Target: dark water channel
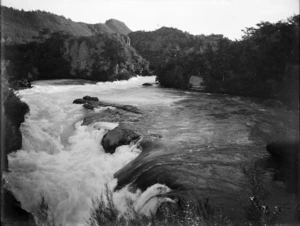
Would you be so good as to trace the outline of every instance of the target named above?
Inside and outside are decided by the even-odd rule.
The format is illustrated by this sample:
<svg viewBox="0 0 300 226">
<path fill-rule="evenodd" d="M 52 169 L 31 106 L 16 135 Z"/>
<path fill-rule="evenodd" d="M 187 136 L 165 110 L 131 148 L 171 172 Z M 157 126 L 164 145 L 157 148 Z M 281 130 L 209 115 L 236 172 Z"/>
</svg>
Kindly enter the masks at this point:
<svg viewBox="0 0 300 226">
<path fill-rule="evenodd" d="M 143 106 L 143 110 L 147 113 L 145 117 L 135 124 L 137 128 L 143 129 L 147 128 L 147 134 L 158 134 L 162 137 L 159 143 L 148 147 L 139 157 L 116 174 L 120 187 L 124 184 L 131 182 L 144 189 L 155 183 L 167 184 L 173 190 L 175 195 L 182 196 L 188 195 L 194 200 L 208 196 L 210 204 L 220 209 L 227 214 L 236 218 L 243 218 L 245 214 L 242 206 L 249 201 L 255 187 L 251 182 L 251 178 L 245 175 L 245 169 L 251 168 L 257 171 L 267 194 L 261 204 L 268 205 L 272 207 L 277 206 L 284 207 L 285 212 L 281 214 L 281 221 L 293 220 L 293 212 L 297 203 L 297 195 L 289 192 L 286 184 L 280 181 L 275 181 L 274 168 L 270 162 L 270 156 L 266 149 L 266 145 L 271 142 L 285 140 L 294 140 L 298 138 L 299 122 L 297 113 L 287 110 L 276 101 L 252 99 L 219 94 L 187 92 L 164 89 L 164 93 L 177 96 L 185 96 L 184 100 L 175 102 L 170 106 Z"/>
</svg>

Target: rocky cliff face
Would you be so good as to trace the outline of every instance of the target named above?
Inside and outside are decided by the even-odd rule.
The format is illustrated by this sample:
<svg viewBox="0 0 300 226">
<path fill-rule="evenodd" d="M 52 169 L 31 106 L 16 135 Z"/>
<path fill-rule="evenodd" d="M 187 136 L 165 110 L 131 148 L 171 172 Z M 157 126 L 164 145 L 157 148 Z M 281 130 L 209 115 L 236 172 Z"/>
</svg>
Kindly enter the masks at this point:
<svg viewBox="0 0 300 226">
<path fill-rule="evenodd" d="M 24 122 L 25 118 L 25 114 L 29 113 L 29 108 L 27 104 L 21 101 L 15 94 L 13 90 L 9 88 L 9 85 L 6 72 L 7 62 L 2 60 L 1 63 L 1 153 L 3 158 L 1 158 L 1 174 L 8 169 L 8 164 L 7 155 L 12 152 L 19 150 L 22 146 L 22 137 L 21 133 L 19 129 L 20 125 Z"/>
<path fill-rule="evenodd" d="M 142 75 L 148 75 L 148 62 L 136 53 L 134 49 L 130 46 L 130 42 L 128 36 L 117 34 L 98 34 L 100 35 L 84 38 L 69 38 L 64 41 L 63 57 L 70 62 L 70 75 L 77 77 L 82 77 L 101 81 L 127 79 L 137 74 Z"/>
<path fill-rule="evenodd" d="M 149 64 L 146 60 L 136 53 L 135 49 L 130 46 L 130 41 L 128 36 L 119 34 L 114 34 L 102 33 L 94 36 L 84 37 L 77 37 L 61 33 L 54 33 L 43 43 L 37 42 L 33 42 L 26 44 L 7 46 L 4 57 L 11 62 L 9 69 L 9 74 L 17 79 L 24 78 L 24 74 L 29 79 L 75 78 L 88 79 L 100 81 L 109 81 L 126 79 L 138 75 L 149 75 L 148 68 Z"/>
</svg>

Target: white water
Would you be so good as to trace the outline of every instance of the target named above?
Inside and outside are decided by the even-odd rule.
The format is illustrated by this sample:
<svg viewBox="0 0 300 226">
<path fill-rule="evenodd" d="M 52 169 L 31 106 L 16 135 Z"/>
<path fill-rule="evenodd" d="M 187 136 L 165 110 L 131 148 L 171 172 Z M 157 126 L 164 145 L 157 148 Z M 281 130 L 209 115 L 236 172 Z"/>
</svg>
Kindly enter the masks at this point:
<svg viewBox="0 0 300 226">
<path fill-rule="evenodd" d="M 34 88 L 20 91 L 19 96 L 30 106 L 30 111 L 21 127 L 23 138 L 23 145 L 22 149 L 8 156 L 10 172 L 4 175 L 6 182 L 5 186 L 11 190 L 17 199 L 21 202 L 22 208 L 34 214 L 37 206 L 43 196 L 51 209 L 58 224 L 67 225 L 84 225 L 89 216 L 92 205 L 92 199 L 99 197 L 104 190 L 106 183 L 111 191 L 117 182 L 112 175 L 140 154 L 140 150 L 133 146 L 120 146 L 114 154 L 106 154 L 101 145 L 101 139 L 106 132 L 119 124 L 113 123 L 100 122 L 87 126 L 82 126 L 81 122 L 85 112 L 81 105 L 72 104 L 73 100 L 87 95 L 99 97 L 100 100 L 140 106 L 147 104 L 169 104 L 181 98 L 179 97 L 168 97 L 158 93 L 149 95 L 147 88 L 142 88 L 142 84 L 146 82 L 154 82 L 155 77 L 139 77 L 125 81 L 78 85 L 59 85 L 59 82 L 35 82 Z M 134 208 L 145 214 L 155 211 L 158 205 L 162 200 L 151 198 L 158 194 L 170 191 L 164 185 L 154 185 L 143 193 L 138 191 L 134 194 L 130 193 L 126 187 L 118 192 L 114 193 L 114 200 L 121 211 L 126 211 L 126 202 L 129 197 L 134 203 Z M 137 89 L 144 89 L 136 95 Z"/>
</svg>

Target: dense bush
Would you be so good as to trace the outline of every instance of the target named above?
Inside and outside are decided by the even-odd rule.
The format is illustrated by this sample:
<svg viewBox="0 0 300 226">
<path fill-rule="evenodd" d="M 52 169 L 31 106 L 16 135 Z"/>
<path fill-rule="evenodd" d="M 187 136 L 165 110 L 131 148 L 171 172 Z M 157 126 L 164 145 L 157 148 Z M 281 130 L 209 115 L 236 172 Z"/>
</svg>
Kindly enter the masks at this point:
<svg viewBox="0 0 300 226">
<path fill-rule="evenodd" d="M 192 52 L 201 52 L 205 49 L 208 44 L 215 46 L 219 39 L 223 37 L 222 35 L 212 35 L 206 36 L 202 35 L 194 36 L 186 32 L 183 32 L 179 30 L 174 28 L 163 27 L 153 32 L 147 32 L 139 31 L 130 33 L 129 35 L 132 45 L 137 51 L 140 54 L 147 60 L 151 62 L 150 67 L 157 75 L 157 71 L 159 71 L 161 66 L 171 61 L 175 61 L 182 56 Z"/>
<path fill-rule="evenodd" d="M 188 52 L 181 56 L 177 56 L 175 60 L 163 62 L 157 72 L 158 76 L 158 81 L 163 85 L 168 87 L 183 88 L 189 88 L 189 78 L 193 75 L 198 76 L 203 78 L 206 89 L 210 91 L 249 96 L 279 98 L 284 102 L 292 106 L 297 108 L 299 103 L 299 15 L 290 18 L 286 21 L 281 21 L 276 23 L 262 22 L 258 24 L 256 28 L 251 27 L 246 29 L 242 40 L 231 41 L 225 38 L 217 39 L 217 45 L 208 44 L 203 51 L 194 51 Z"/>
</svg>

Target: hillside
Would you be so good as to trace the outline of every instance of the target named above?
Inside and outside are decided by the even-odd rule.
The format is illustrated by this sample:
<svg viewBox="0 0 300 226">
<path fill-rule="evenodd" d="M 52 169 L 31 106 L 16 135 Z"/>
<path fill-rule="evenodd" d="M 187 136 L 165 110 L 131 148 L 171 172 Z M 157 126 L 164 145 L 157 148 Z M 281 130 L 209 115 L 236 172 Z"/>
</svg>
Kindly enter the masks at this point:
<svg viewBox="0 0 300 226">
<path fill-rule="evenodd" d="M 223 35 L 211 35 L 207 36 L 203 35 L 192 35 L 188 33 L 174 28 L 163 27 L 157 30 L 149 32 L 141 31 L 133 32 L 129 34 L 131 44 L 137 51 L 141 55 L 150 62 L 151 69 L 156 70 L 161 64 L 177 58 L 192 52 L 202 53 L 209 45 L 216 46 L 218 41 L 223 38 Z"/>
<path fill-rule="evenodd" d="M 256 25 L 257 27 L 246 28 L 242 41 L 232 41 L 225 38 L 219 39 L 215 45 L 204 45 L 203 51 L 186 51 L 182 54 L 172 58 L 167 61 L 162 59 L 159 66 L 156 71 L 158 81 L 162 85 L 169 87 L 186 89 L 190 87 L 189 81 L 192 76 L 201 77 L 203 81 L 206 91 L 231 94 L 237 95 L 279 99 L 288 106 L 295 109 L 299 108 L 299 15 L 288 18 L 286 21 L 280 21 L 276 23 L 262 22 Z M 162 38 L 171 40 L 167 47 L 172 46 L 172 37 L 170 36 L 162 36 Z M 135 41 L 140 39 L 131 38 L 133 46 L 135 46 Z M 189 47 L 189 42 L 179 41 Z M 140 50 L 139 42 L 136 49 Z M 140 52 L 146 59 L 148 58 Z M 150 57 L 148 60 L 152 63 Z M 153 42 L 157 43 L 157 39 Z"/>
<path fill-rule="evenodd" d="M 30 41 L 32 41 L 34 36 L 38 36 L 40 31 L 46 30 L 50 33 L 58 31 L 63 31 L 68 34 L 75 36 L 89 36 L 101 33 L 118 33 L 127 35 L 131 31 L 124 23 L 114 19 L 107 20 L 104 24 L 102 23 L 92 24 L 88 24 L 80 22 L 75 22 L 62 16 L 59 16 L 48 12 L 40 11 L 22 11 L 2 6 L 1 9 L 2 40 L 2 41 L 16 43 L 24 43 Z"/>
</svg>

